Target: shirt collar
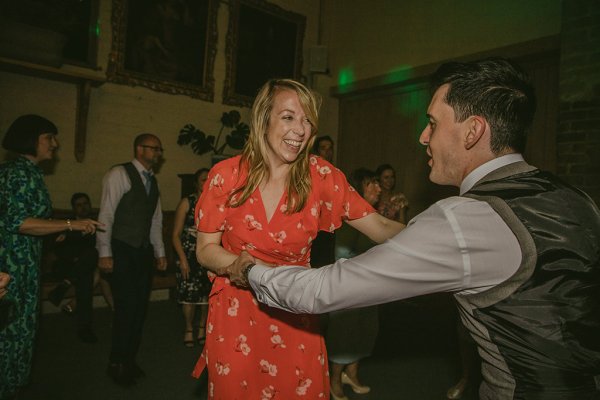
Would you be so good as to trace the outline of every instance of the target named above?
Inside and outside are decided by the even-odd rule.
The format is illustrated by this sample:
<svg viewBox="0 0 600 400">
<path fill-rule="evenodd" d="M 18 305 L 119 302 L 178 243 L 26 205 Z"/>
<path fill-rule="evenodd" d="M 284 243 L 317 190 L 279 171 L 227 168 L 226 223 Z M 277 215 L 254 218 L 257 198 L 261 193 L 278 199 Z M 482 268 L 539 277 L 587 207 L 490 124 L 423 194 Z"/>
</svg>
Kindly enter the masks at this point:
<svg viewBox="0 0 600 400">
<path fill-rule="evenodd" d="M 469 173 L 462 182 L 460 186 L 460 196 L 468 191 L 481 179 L 493 171 L 507 165 L 517 162 L 524 161 L 522 154 L 518 153 L 512 153 L 491 160 L 479 166 Z"/>
<path fill-rule="evenodd" d="M 151 175 L 153 175 L 153 171 L 151 170 L 146 170 L 144 166 L 136 159 L 134 159 L 133 158 L 132 163 L 138 171 L 141 176 L 144 170 L 145 171 L 149 173 Z"/>
</svg>

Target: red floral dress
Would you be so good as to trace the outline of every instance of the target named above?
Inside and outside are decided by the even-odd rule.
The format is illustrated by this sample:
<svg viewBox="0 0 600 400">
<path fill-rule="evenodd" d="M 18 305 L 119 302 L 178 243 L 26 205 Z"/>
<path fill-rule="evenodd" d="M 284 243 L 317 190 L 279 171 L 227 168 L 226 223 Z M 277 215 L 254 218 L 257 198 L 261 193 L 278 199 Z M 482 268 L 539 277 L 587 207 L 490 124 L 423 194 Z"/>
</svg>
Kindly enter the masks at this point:
<svg viewBox="0 0 600 400">
<path fill-rule="evenodd" d="M 209 299 L 209 311 L 206 328 L 206 344 L 193 372 L 193 377 L 199 377 L 204 368 L 208 369 L 208 399 L 262 400 L 267 399 L 329 399 L 328 365 L 324 341 L 319 332 L 319 319 L 317 315 L 294 314 L 259 304 L 251 291 L 232 286 L 227 278 L 215 277 Z M 319 230 L 333 231 L 341 225 L 343 219 L 356 219 L 374 212 L 373 208 L 357 194 L 340 171 L 324 160 L 315 156 L 310 158 L 312 190 L 304 209 L 298 213 L 286 214 L 287 193 L 283 195 L 271 220 L 267 221 L 265 209 L 258 188 L 242 206 L 233 209 L 226 206 L 227 198 L 234 189 L 244 184 L 247 174 L 246 168 L 239 169 L 240 156 L 220 162 L 210 171 L 206 186 L 196 206 L 197 230 L 204 232 L 222 232 L 222 246 L 236 255 L 245 250 L 258 259 L 279 265 L 309 265 L 311 243 Z"/>
</svg>

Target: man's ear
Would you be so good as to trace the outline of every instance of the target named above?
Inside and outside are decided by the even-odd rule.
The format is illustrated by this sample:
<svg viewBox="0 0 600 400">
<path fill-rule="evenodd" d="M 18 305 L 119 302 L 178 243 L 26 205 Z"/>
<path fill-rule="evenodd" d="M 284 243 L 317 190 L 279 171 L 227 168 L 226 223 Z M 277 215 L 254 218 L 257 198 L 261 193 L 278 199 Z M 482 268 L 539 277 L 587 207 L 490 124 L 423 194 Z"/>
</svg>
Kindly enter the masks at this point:
<svg viewBox="0 0 600 400">
<path fill-rule="evenodd" d="M 465 149 L 469 150 L 476 145 L 483 136 L 486 130 L 487 126 L 487 122 L 484 117 L 478 116 L 470 116 L 467 122 L 467 127 L 468 131 L 465 137 Z"/>
</svg>

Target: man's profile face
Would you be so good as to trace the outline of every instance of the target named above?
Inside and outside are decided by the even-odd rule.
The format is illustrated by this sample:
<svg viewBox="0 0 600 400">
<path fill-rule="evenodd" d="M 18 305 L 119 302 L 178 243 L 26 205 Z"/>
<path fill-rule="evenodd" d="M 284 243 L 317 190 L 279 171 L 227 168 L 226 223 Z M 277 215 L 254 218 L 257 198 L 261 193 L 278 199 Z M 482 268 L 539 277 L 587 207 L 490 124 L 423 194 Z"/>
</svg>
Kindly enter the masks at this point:
<svg viewBox="0 0 600 400">
<path fill-rule="evenodd" d="M 465 154 L 464 135 L 466 127 L 466 122 L 456 122 L 454 110 L 444 100 L 450 85 L 446 84 L 436 90 L 433 96 L 427 111 L 429 122 L 423 131 L 419 139 L 420 143 L 427 146 L 427 154 L 430 158 L 428 164 L 431 168 L 429 177 L 432 182 L 442 185 L 450 185 L 459 187 L 465 175 L 465 163 L 463 162 Z"/>
<path fill-rule="evenodd" d="M 73 210 L 76 217 L 79 218 L 85 218 L 89 217 L 91 210 L 91 206 L 90 201 L 87 197 L 83 196 L 74 200 L 73 206 Z"/>
<path fill-rule="evenodd" d="M 327 140 L 323 140 L 318 144 L 317 154 L 321 157 L 330 162 L 332 162 L 333 158 L 333 144 L 331 141 Z"/>
</svg>

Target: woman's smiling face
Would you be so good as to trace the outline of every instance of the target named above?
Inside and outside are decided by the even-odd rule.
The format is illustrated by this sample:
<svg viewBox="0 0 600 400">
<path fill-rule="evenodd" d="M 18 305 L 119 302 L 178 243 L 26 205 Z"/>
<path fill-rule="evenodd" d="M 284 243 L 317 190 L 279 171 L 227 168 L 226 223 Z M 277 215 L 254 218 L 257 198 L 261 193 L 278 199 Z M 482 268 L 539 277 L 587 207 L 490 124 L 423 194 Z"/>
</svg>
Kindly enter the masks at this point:
<svg viewBox="0 0 600 400">
<path fill-rule="evenodd" d="M 312 125 L 307 117 L 296 92 L 292 90 L 283 89 L 279 89 L 274 97 L 267 132 L 267 157 L 272 166 L 280 164 L 289 164 L 294 162 L 298 156 L 306 147 L 311 136 L 312 130 Z"/>
</svg>

